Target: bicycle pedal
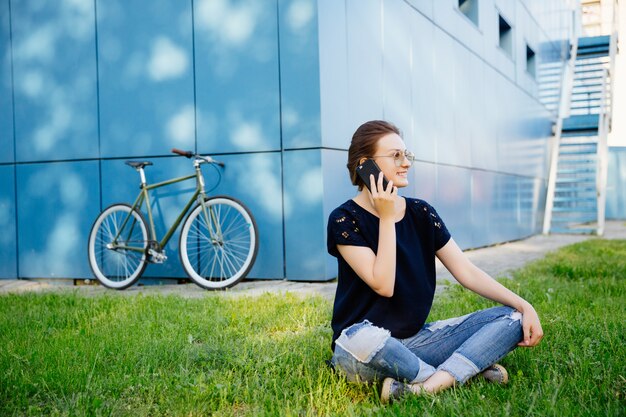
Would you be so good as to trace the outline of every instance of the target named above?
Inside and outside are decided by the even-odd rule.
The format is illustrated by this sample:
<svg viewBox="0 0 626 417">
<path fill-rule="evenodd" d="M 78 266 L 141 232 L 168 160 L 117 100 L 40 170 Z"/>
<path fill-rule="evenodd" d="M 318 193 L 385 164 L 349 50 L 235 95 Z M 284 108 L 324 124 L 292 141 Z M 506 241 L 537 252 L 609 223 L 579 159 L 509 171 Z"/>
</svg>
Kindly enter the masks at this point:
<svg viewBox="0 0 626 417">
<path fill-rule="evenodd" d="M 153 263 L 160 264 L 164 263 L 167 259 L 165 252 L 160 252 L 156 251 L 153 249 L 149 249 L 148 251 L 149 257 L 150 255 L 149 262 Z"/>
</svg>

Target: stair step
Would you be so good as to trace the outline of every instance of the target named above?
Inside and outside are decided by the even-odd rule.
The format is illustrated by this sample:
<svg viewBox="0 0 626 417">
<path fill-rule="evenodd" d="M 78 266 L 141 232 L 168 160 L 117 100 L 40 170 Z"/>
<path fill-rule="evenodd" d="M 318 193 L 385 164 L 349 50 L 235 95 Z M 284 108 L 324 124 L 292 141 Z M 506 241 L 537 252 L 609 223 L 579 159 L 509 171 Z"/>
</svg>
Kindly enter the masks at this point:
<svg viewBox="0 0 626 417">
<path fill-rule="evenodd" d="M 584 178 L 586 179 L 580 178 L 557 178 L 556 181 L 557 184 L 568 184 L 573 183 L 588 184 L 592 182 L 595 183 L 595 178 Z"/>
<path fill-rule="evenodd" d="M 554 208 L 558 208 L 560 212 L 576 212 L 580 208 L 592 209 L 594 212 L 597 208 L 597 199 L 595 198 L 587 197 L 587 200 L 581 202 L 582 205 L 572 205 L 572 203 L 576 203 L 576 201 L 571 202 L 569 201 L 559 201 L 555 200 Z"/>
<path fill-rule="evenodd" d="M 574 88 L 572 92 L 572 99 L 574 101 L 581 101 L 586 98 L 589 100 L 597 100 L 601 97 L 596 97 L 602 95 L 603 91 L 601 89 L 593 90 L 585 89 L 581 88 Z M 573 96 L 577 96 L 575 99 Z"/>
<path fill-rule="evenodd" d="M 584 213 L 596 213 L 598 208 L 594 207 L 555 207 L 557 206 L 553 207 L 553 212 L 562 214 L 566 213 L 574 215 Z"/>
<path fill-rule="evenodd" d="M 595 155 L 588 155 L 588 158 L 584 159 L 569 159 L 570 155 L 565 155 L 566 158 L 559 159 L 559 165 L 563 166 L 564 165 L 569 167 L 574 166 L 586 166 L 595 165 L 597 161 L 596 160 Z"/>
<path fill-rule="evenodd" d="M 604 45 L 608 46 L 610 42 L 610 35 L 601 35 L 597 36 L 586 36 L 578 38 L 578 48 L 584 48 L 592 46 Z"/>
<path fill-rule="evenodd" d="M 598 134 L 598 130 L 596 129 L 594 130 L 589 130 L 571 131 L 563 130 L 562 133 L 562 138 L 584 137 L 585 136 L 597 136 Z"/>
<path fill-rule="evenodd" d="M 604 66 L 599 66 L 595 67 L 584 67 L 575 69 L 574 78 L 575 79 L 590 74 L 594 74 L 591 76 L 601 78 L 603 75 L 605 68 Z"/>
<path fill-rule="evenodd" d="M 593 151 L 583 150 L 571 150 L 561 151 L 560 150 L 559 155 L 595 155 L 596 151 L 595 148 Z"/>
<path fill-rule="evenodd" d="M 555 192 L 555 198 L 569 198 L 592 199 L 596 199 L 595 187 L 593 190 L 589 189 L 584 192 L 578 192 L 578 190 L 571 189 L 569 190 L 560 190 L 560 192 Z"/>
<path fill-rule="evenodd" d="M 595 136 L 591 136 L 586 139 L 573 139 L 575 138 L 567 139 L 562 139 L 560 143 L 561 146 L 597 146 L 598 141 L 596 137 Z"/>
<path fill-rule="evenodd" d="M 599 114 L 590 114 L 588 115 L 581 115 L 571 116 L 563 120 L 563 130 L 585 130 L 598 129 L 599 118 Z"/>
<path fill-rule="evenodd" d="M 594 153 L 597 149 L 597 143 L 593 142 L 586 142 L 582 143 L 572 142 L 561 142 L 559 146 L 565 150 L 569 150 L 573 149 L 582 148 L 592 150 Z"/>
<path fill-rule="evenodd" d="M 594 88 L 601 91 L 602 89 L 598 87 L 601 87 L 605 85 L 605 84 L 601 82 L 603 78 L 599 77 L 592 77 L 594 78 L 576 79 L 574 81 L 573 87 L 574 89 L 581 88 Z M 582 81 L 584 82 L 579 82 Z"/>
<path fill-rule="evenodd" d="M 590 48 L 580 52 L 580 56 L 585 58 L 594 57 L 602 57 L 607 56 L 609 52 L 609 48 L 607 47 L 605 48 L 600 47 L 596 48 Z"/>
<path fill-rule="evenodd" d="M 581 198 L 597 198 L 596 188 L 592 187 L 579 188 L 579 187 L 567 189 L 566 188 L 556 189 L 555 192 L 555 197 L 571 197 L 571 195 L 575 195 Z"/>
<path fill-rule="evenodd" d="M 609 61 L 609 57 L 597 56 L 579 56 L 575 63 L 576 68 L 577 67 L 582 67 L 596 65 L 601 65 L 605 64 Z"/>
<path fill-rule="evenodd" d="M 574 216 L 553 216 L 553 223 L 567 223 L 571 225 L 581 225 L 586 223 L 590 223 L 596 221 L 597 219 L 595 215 L 583 214 L 578 213 L 578 217 Z"/>
<path fill-rule="evenodd" d="M 596 170 L 594 169 L 588 168 L 590 169 L 558 169 L 557 171 L 557 175 L 568 174 L 593 174 L 595 175 Z"/>
<path fill-rule="evenodd" d="M 599 81 L 603 78 L 601 72 L 603 71 L 599 70 L 599 75 L 595 76 L 586 76 L 582 73 L 581 76 L 575 76 L 574 79 L 574 83 L 579 82 L 583 82 L 592 80 L 595 81 Z"/>
<path fill-rule="evenodd" d="M 561 203 L 566 202 L 588 202 L 586 203 L 593 202 L 597 202 L 597 199 L 593 197 L 582 197 L 578 198 L 566 197 L 555 197 L 554 200 L 555 204 L 557 202 Z"/>
</svg>

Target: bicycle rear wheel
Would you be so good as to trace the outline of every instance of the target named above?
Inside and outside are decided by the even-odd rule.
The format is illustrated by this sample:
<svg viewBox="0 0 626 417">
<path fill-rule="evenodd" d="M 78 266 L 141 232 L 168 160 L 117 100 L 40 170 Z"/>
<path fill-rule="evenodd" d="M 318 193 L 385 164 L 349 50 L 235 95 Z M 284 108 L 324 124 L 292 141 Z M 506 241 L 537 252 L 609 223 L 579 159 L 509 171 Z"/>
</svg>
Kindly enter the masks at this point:
<svg viewBox="0 0 626 417">
<path fill-rule="evenodd" d="M 247 208 L 240 202 L 234 198 L 223 196 L 219 196 L 208 199 L 204 202 L 204 210 L 202 205 L 196 206 L 184 222 L 181 232 L 179 249 L 182 264 L 189 277 L 198 285 L 206 289 L 223 289 L 233 286 L 245 277 L 254 263 L 258 249 L 258 236 L 256 222 Z"/>
<path fill-rule="evenodd" d="M 142 213 L 125 204 L 114 204 L 103 211 L 94 222 L 90 234 L 88 244 L 88 257 L 90 267 L 96 278 L 105 286 L 109 288 L 121 290 L 133 285 L 141 276 L 147 265 L 146 252 L 148 241 L 147 224 Z"/>
</svg>

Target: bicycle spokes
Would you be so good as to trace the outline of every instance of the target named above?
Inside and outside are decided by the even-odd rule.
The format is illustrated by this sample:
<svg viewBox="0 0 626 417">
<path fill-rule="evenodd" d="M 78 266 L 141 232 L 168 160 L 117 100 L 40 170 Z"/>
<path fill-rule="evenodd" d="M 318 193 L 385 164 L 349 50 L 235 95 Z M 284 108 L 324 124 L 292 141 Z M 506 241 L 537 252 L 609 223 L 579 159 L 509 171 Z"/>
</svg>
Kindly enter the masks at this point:
<svg viewBox="0 0 626 417">
<path fill-rule="evenodd" d="M 181 236 L 181 258 L 188 274 L 200 285 L 211 288 L 223 288 L 235 284 L 251 266 L 251 262 L 256 254 L 256 230 L 252 219 L 246 209 L 237 202 L 223 197 L 208 200 L 206 204 L 197 208 L 185 224 Z"/>
</svg>

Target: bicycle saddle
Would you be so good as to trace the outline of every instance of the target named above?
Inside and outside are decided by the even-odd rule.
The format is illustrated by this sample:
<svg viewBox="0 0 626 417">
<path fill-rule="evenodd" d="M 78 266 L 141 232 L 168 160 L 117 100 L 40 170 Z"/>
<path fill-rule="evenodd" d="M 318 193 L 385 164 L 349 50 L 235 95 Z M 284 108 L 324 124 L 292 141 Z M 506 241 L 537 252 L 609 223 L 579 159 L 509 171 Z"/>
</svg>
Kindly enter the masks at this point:
<svg viewBox="0 0 626 417">
<path fill-rule="evenodd" d="M 148 166 L 153 165 L 153 163 L 149 161 L 126 161 L 125 163 L 130 166 L 136 169 L 140 169 L 146 167 L 144 166 Z"/>
</svg>

